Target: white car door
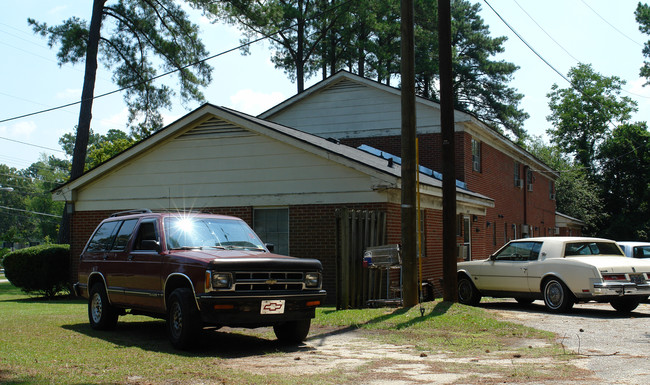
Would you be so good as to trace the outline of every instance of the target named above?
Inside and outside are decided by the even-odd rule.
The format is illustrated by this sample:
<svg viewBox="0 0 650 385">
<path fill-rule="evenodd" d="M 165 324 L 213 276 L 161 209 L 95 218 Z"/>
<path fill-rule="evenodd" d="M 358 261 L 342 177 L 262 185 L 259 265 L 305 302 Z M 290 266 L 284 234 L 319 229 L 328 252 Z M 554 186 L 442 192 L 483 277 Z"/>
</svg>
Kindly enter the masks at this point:
<svg viewBox="0 0 650 385">
<path fill-rule="evenodd" d="M 482 265 L 479 278 L 474 281 L 479 290 L 514 292 L 529 292 L 528 273 L 528 267 L 531 261 L 537 260 L 541 244 L 538 242 L 511 242 L 509 245 L 501 249 L 498 253 L 491 257 L 490 261 Z"/>
</svg>

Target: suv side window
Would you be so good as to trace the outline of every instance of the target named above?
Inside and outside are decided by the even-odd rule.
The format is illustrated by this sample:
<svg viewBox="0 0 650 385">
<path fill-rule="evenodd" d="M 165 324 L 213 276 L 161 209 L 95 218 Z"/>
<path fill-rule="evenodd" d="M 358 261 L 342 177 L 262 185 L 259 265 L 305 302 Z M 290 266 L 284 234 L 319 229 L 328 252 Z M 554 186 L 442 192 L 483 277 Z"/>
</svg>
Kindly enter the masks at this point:
<svg viewBox="0 0 650 385">
<path fill-rule="evenodd" d="M 125 250 L 128 242 L 138 221 L 136 218 L 131 220 L 127 220 L 123 222 L 117 234 L 112 250 L 121 251 Z"/>
<path fill-rule="evenodd" d="M 104 251 L 110 249 L 113 243 L 113 239 L 116 231 L 119 225 L 123 222 L 119 221 L 104 222 L 97 230 L 89 242 L 86 251 L 95 252 Z"/>
<path fill-rule="evenodd" d="M 159 241 L 157 229 L 155 220 L 146 220 L 141 222 L 136 237 L 133 249 L 136 250 L 152 250 L 152 248 L 145 245 L 143 245 L 143 241 L 148 241 L 146 240 L 155 241 Z"/>
</svg>

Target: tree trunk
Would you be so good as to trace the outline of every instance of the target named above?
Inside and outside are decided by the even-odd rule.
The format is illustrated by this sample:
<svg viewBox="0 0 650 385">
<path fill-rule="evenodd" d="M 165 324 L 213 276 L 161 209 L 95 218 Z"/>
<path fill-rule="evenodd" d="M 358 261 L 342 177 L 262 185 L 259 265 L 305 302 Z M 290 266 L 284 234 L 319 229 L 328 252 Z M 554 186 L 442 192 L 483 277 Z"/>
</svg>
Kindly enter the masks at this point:
<svg viewBox="0 0 650 385">
<path fill-rule="evenodd" d="M 77 132 L 71 168 L 70 180 L 74 180 L 82 175 L 84 171 L 89 134 L 92 115 L 92 107 L 94 95 L 94 89 L 96 77 L 98 50 L 103 10 L 106 0 L 94 0 L 88 40 L 84 80 L 81 98 L 80 112 L 78 121 Z M 59 243 L 70 243 L 70 217 L 69 210 L 67 210 L 68 202 L 66 202 L 58 237 Z"/>
</svg>

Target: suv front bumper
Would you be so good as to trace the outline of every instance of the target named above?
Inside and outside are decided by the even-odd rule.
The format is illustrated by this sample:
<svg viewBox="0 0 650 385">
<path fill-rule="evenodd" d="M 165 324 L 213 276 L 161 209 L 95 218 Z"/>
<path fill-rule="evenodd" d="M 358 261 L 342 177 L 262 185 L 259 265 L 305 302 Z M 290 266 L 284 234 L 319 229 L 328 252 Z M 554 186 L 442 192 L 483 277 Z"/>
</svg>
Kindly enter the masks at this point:
<svg viewBox="0 0 650 385">
<path fill-rule="evenodd" d="M 210 325 L 240 327 L 256 327 L 277 325 L 285 322 L 310 319 L 315 317 L 315 308 L 324 302 L 327 293 L 323 290 L 318 291 L 294 293 L 266 293 L 262 294 L 248 293 L 211 293 L 201 294 L 196 297 L 203 322 Z M 262 314 L 262 301 L 282 301 L 284 308 L 282 313 Z"/>
</svg>

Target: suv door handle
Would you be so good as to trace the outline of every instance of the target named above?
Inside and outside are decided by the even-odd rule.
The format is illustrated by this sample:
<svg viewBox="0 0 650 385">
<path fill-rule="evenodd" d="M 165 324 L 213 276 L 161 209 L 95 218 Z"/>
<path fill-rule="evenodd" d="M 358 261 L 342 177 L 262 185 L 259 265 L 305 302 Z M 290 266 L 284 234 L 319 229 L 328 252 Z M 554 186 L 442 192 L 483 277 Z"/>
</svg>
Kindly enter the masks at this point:
<svg viewBox="0 0 650 385">
<path fill-rule="evenodd" d="M 130 261 L 131 261 L 135 258 L 134 257 L 133 255 L 129 255 L 127 259 Z"/>
</svg>

